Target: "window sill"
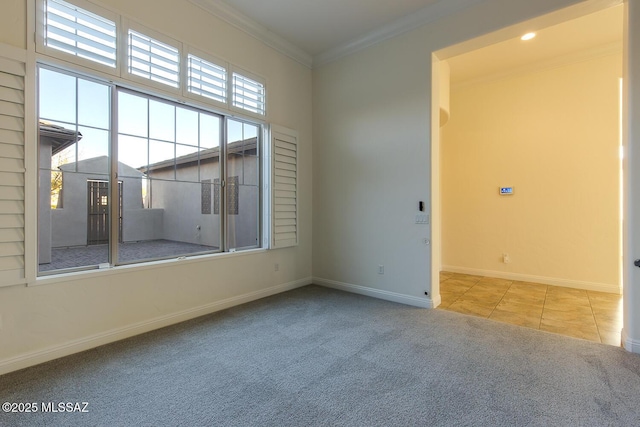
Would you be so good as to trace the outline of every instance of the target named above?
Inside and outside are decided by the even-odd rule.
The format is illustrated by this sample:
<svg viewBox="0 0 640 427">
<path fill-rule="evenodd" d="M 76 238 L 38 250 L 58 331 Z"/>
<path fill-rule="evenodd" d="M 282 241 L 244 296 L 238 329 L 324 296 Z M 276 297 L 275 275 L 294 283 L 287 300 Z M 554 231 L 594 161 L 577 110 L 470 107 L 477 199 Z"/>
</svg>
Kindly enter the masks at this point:
<svg viewBox="0 0 640 427">
<path fill-rule="evenodd" d="M 87 280 L 100 277 L 137 272 L 153 269 L 174 267 L 179 265 L 210 262 L 235 257 L 253 255 L 266 252 L 267 248 L 257 248 L 242 251 L 200 255 L 183 258 L 181 257 L 163 260 L 116 266 L 107 268 L 56 274 L 56 275 L 38 277 L 35 281 L 27 284 L 27 286 L 39 286 L 81 280 Z"/>
</svg>

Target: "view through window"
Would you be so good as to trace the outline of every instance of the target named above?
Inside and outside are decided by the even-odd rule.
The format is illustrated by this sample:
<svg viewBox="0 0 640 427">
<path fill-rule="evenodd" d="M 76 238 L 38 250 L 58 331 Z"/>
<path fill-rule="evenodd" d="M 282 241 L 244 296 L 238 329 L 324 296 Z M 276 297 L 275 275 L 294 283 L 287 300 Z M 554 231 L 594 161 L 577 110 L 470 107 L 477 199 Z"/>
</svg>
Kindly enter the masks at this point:
<svg viewBox="0 0 640 427">
<path fill-rule="evenodd" d="M 40 67 L 39 72 L 39 243 L 39 272 L 96 267 L 107 263 L 113 265 L 196 254 L 258 247 L 260 222 L 260 125 L 238 120 L 53 69 Z M 113 189 L 110 170 L 117 167 L 117 190 Z M 112 118 L 117 125 L 117 134 L 112 136 Z"/>
</svg>

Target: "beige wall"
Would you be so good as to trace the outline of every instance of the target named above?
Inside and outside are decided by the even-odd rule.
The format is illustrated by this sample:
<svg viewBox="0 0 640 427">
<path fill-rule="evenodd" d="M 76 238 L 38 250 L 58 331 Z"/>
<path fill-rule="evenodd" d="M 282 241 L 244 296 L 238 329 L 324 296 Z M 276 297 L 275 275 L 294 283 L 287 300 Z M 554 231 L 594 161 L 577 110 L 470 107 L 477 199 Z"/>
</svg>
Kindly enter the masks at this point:
<svg viewBox="0 0 640 427">
<path fill-rule="evenodd" d="M 300 246 L 291 248 L 225 255 L 178 261 L 161 262 L 151 266 L 137 266 L 43 279 L 31 284 L 0 288 L 0 373 L 94 346 L 303 284 L 311 282 L 311 202 L 311 71 L 248 35 L 205 12 L 186 0 L 106 0 L 100 3 L 167 35 L 224 59 L 266 78 L 268 121 L 298 130 Z M 3 2 L 0 17 L 0 42 L 23 48 L 26 35 L 26 1 Z M 36 224 L 36 212 L 27 211 L 27 228 Z M 34 174 L 37 166 L 34 158 L 27 158 L 28 173 Z M 26 269 L 35 269 L 35 254 L 28 254 Z M 13 14 L 6 13 L 8 9 L 20 11 Z M 274 271 L 274 263 L 279 263 L 279 271 Z M 26 193 L 33 194 L 33 189 L 29 188 Z"/>
<path fill-rule="evenodd" d="M 28 0 L 2 0 L 2 11 L 0 14 L 0 42 L 9 45 L 24 49 L 26 48 L 26 25 L 27 3 Z"/>
<path fill-rule="evenodd" d="M 442 268 L 448 270 L 616 292 L 619 284 L 619 80 L 622 76 L 622 57 L 620 53 L 554 68 L 451 89 L 451 121 L 441 129 L 442 223 Z M 515 195 L 499 196 L 499 186 L 514 186 Z M 502 253 L 510 255 L 511 263 L 503 263 Z"/>
<path fill-rule="evenodd" d="M 509 1 L 486 0 L 414 30 L 314 70 L 313 87 L 314 149 L 314 216 L 313 269 L 316 282 L 422 306 L 438 304 L 438 285 L 431 282 L 432 246 L 423 244 L 423 239 L 437 238 L 437 232 L 428 224 L 415 224 L 418 201 L 427 201 L 427 211 L 434 215 L 437 202 L 432 199 L 431 150 L 431 106 L 432 52 L 481 35 L 574 4 L 573 0 Z M 385 265 L 385 275 L 377 274 L 378 265 Z"/>
</svg>

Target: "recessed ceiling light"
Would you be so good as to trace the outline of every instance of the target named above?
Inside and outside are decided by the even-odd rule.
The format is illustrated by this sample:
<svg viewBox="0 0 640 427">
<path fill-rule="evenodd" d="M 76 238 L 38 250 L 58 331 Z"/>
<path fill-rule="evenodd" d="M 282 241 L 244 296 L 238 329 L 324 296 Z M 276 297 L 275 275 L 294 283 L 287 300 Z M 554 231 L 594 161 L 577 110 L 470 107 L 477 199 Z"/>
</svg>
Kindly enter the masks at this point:
<svg viewBox="0 0 640 427">
<path fill-rule="evenodd" d="M 521 38 L 522 41 L 525 41 L 533 39 L 536 35 L 536 33 L 532 32 L 524 34 Z"/>
</svg>

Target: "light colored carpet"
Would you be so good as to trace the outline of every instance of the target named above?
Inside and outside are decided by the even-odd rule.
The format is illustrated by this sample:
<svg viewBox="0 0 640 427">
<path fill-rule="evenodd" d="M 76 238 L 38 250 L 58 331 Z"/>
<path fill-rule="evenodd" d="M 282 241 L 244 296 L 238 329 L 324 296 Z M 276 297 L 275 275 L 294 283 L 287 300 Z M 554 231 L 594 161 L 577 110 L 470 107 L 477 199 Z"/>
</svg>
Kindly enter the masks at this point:
<svg viewBox="0 0 640 427">
<path fill-rule="evenodd" d="M 502 426 L 622 426 L 640 425 L 640 357 L 622 349 L 439 310 L 420 309 L 314 286 L 309 286 L 0 377 L 0 402 L 88 402 L 87 413 L 10 414 L 0 412 L 0 425 L 199 426 Z"/>
</svg>

